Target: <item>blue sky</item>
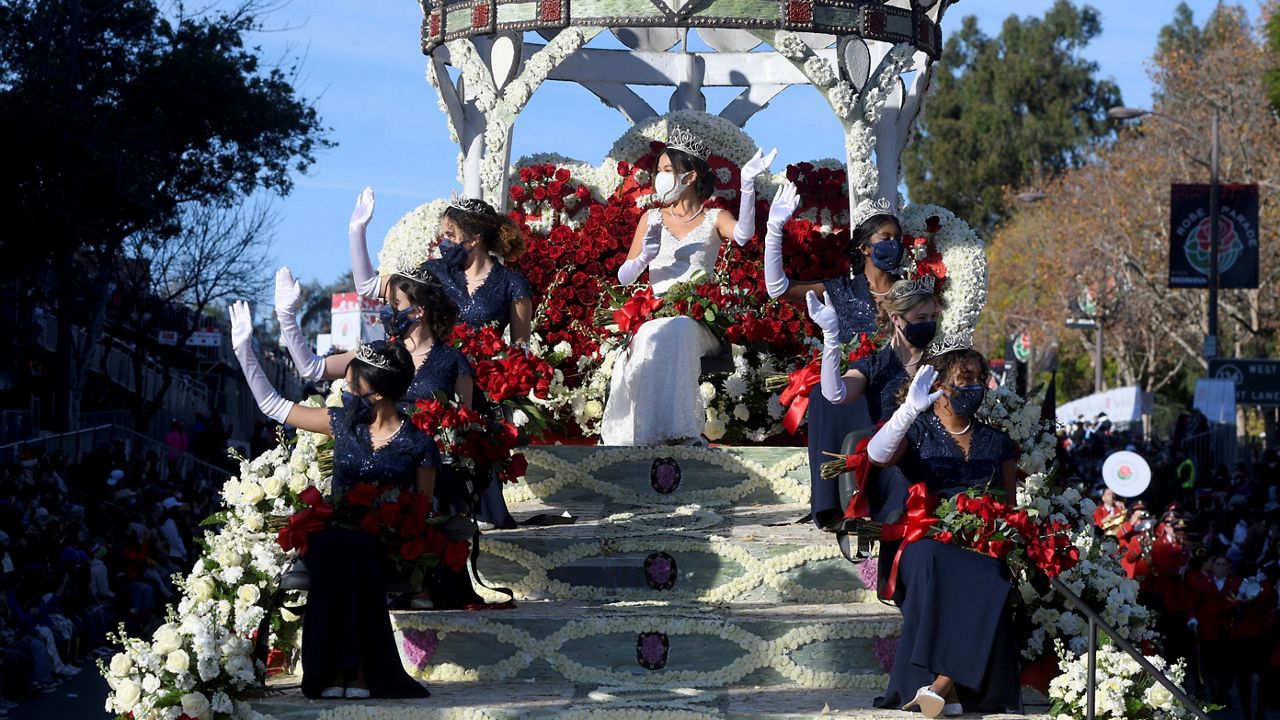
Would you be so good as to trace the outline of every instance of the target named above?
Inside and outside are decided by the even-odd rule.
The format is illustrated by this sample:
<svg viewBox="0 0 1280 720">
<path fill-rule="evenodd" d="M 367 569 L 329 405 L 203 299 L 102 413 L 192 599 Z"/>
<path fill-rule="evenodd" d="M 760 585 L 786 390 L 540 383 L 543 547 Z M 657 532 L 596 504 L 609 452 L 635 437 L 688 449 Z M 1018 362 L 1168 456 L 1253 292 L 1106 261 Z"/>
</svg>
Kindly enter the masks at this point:
<svg viewBox="0 0 1280 720">
<path fill-rule="evenodd" d="M 305 97 L 313 98 L 337 148 L 322 152 L 307 176 L 298 177 L 292 195 L 276 202 L 280 218 L 274 251 L 277 264 L 288 264 L 302 279 L 332 280 L 349 268 L 345 237 L 346 221 L 358 192 L 366 185 L 374 186 L 379 200 L 369 236 L 374 257 L 387 230 L 404 214 L 420 204 L 456 189 L 456 146 L 452 145 L 433 91 L 425 79 L 426 60 L 419 50 L 420 5 L 412 0 L 309 0 L 288 4 L 266 19 L 271 31 L 252 38 L 268 58 L 289 67 L 293 58 L 301 61 L 297 85 Z M 625 119 L 579 87 L 551 81 L 536 93 L 515 128 L 513 158 L 536 152 L 556 152 L 596 164 L 626 127 Z M 1118 82 L 1127 105 L 1149 105 L 1151 89 L 1144 64 L 1152 52 L 1159 28 L 1170 20 L 1178 0 L 1145 0 L 1141 2 L 1093 2 L 1102 12 L 1103 33 L 1084 54 L 1100 64 L 1101 74 Z M 761 146 L 780 148 L 779 163 L 843 156 L 839 127 L 817 94 L 800 86 L 786 91 L 745 126 Z M 1042 15 L 1052 0 L 964 0 L 951 9 L 943 23 L 944 32 L 958 26 L 961 15 L 976 15 L 987 34 L 996 34 L 1008 15 Z M 1216 0 L 1189 0 L 1199 22 L 1216 6 Z M 708 110 L 719 111 L 729 96 L 708 91 Z"/>
</svg>

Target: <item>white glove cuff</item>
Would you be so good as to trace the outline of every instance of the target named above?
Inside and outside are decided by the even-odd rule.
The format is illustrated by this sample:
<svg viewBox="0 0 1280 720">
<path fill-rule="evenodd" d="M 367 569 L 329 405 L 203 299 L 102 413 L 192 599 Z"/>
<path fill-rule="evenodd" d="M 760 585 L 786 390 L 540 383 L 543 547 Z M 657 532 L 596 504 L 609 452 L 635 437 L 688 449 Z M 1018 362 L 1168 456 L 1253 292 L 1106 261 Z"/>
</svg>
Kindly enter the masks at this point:
<svg viewBox="0 0 1280 720">
<path fill-rule="evenodd" d="M 276 314 L 281 330 L 281 336 L 300 376 L 309 380 L 319 380 L 323 378 L 325 367 L 324 359 L 312 352 L 303 335 L 298 325 L 294 311 L 277 308 Z"/>
<path fill-rule="evenodd" d="M 634 283 L 644 271 L 651 260 L 642 253 L 641 255 L 624 263 L 619 269 L 617 275 L 619 282 L 623 285 L 629 285 Z"/>
<path fill-rule="evenodd" d="M 891 459 L 898 449 L 908 430 L 920 412 L 908 403 L 903 403 L 897 409 L 886 424 L 879 429 L 869 442 L 868 447 L 868 456 L 873 462 L 884 463 Z"/>
<path fill-rule="evenodd" d="M 821 373 L 820 380 L 823 397 L 833 404 L 842 404 L 846 398 L 846 386 L 840 371 L 840 344 L 837 336 L 824 332 L 824 339 L 821 363 Z"/>
</svg>

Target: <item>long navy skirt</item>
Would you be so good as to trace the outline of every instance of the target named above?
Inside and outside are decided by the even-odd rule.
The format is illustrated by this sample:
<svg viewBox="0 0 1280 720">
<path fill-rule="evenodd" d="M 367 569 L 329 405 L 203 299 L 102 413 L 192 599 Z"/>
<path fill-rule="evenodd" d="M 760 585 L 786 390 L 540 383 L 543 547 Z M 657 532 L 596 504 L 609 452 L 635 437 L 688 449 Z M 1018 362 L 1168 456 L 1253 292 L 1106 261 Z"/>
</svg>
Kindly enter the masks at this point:
<svg viewBox="0 0 1280 720">
<path fill-rule="evenodd" d="M 823 451 L 840 453 L 844 438 L 849 432 L 870 427 L 871 423 L 865 398 L 861 397 L 854 402 L 838 405 L 831 404 L 822 394 L 819 386 L 814 386 L 809 395 L 810 402 L 808 410 L 808 448 L 811 477 L 811 512 L 816 524 L 819 513 L 835 509 L 843 513 L 844 509 L 839 497 L 838 479 L 827 480 L 821 479 L 820 466 L 833 458 L 823 455 Z"/>
<path fill-rule="evenodd" d="M 395 641 L 387 609 L 382 546 L 375 536 L 361 531 L 343 530 L 324 530 L 310 537 L 306 563 L 311 577 L 303 623 L 302 660 L 303 669 L 302 688 L 305 697 L 318 698 L 325 687 L 343 684 L 343 679 L 353 680 L 361 668 L 372 697 L 385 698 L 416 698 L 429 696 L 428 690 L 405 672 Z"/>
<path fill-rule="evenodd" d="M 475 520 L 491 523 L 498 529 L 511 529 L 517 527 L 517 523 L 508 510 L 502 490 L 503 481 L 496 469 L 491 472 L 490 483 L 480 498 L 479 506 L 476 510 L 474 516 Z"/>
<path fill-rule="evenodd" d="M 1003 562 L 966 549 L 928 539 L 907 545 L 900 559 L 898 586 L 903 621 L 902 632 L 886 695 L 876 700 L 877 707 L 900 707 L 913 699 L 918 688 L 932 684 L 939 674 L 954 679 L 965 712 L 1022 712 L 1017 640 L 1009 601 L 1012 588 L 1009 571 Z M 881 561 L 891 563 L 891 555 Z"/>
</svg>

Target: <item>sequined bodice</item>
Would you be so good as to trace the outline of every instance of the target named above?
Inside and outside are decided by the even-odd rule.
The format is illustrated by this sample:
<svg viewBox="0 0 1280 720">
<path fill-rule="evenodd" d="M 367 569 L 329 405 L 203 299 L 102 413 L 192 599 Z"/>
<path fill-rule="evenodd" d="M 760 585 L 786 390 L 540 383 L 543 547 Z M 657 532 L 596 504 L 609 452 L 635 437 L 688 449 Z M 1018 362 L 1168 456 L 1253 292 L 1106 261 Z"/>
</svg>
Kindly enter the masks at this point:
<svg viewBox="0 0 1280 720">
<path fill-rule="evenodd" d="M 664 221 L 659 255 L 649 264 L 649 280 L 655 294 L 660 296 L 673 285 L 690 280 L 699 271 L 709 275 L 714 272 L 722 241 L 715 227 L 720 209 L 705 210 L 703 221 L 680 239 L 675 237 L 666 226 Z M 659 209 L 652 209 L 650 213 L 661 213 Z"/>
<path fill-rule="evenodd" d="M 436 342 L 428 352 L 422 364 L 415 373 L 414 378 L 403 399 L 407 403 L 413 403 L 420 399 L 433 397 L 435 393 L 443 391 L 449 393 L 453 392 L 457 378 L 462 375 L 472 375 L 472 369 L 463 353 L 454 347 Z"/>
<path fill-rule="evenodd" d="M 531 296 L 530 286 L 526 278 L 517 271 L 495 261 L 488 275 L 474 293 L 468 292 L 467 281 L 462 265 L 447 266 L 442 259 L 427 261 L 426 266 L 440 281 L 447 295 L 459 308 L 458 322 L 474 327 L 493 324 L 501 333 L 510 322 L 511 306 L 517 300 Z"/>
<path fill-rule="evenodd" d="M 877 309 L 865 275 L 861 274 L 851 276 L 847 274 L 822 281 L 830 302 L 833 302 L 839 321 L 839 338 L 841 343 L 849 343 L 858 333 L 874 334 L 877 328 L 876 320 Z"/>
<path fill-rule="evenodd" d="M 905 451 L 898 466 L 910 482 L 926 482 L 931 493 L 939 497 L 948 498 L 975 486 L 990 484 L 998 489 L 1002 481 L 1001 468 L 1004 461 L 1016 458 L 1017 450 L 1012 440 L 1003 432 L 975 420 L 972 424 L 969 451 L 967 459 L 955 438 L 946 430 L 933 412 L 928 411 L 918 416 L 908 431 Z"/>
<path fill-rule="evenodd" d="M 897 395 L 902 384 L 908 380 L 908 375 L 899 358 L 889 345 L 880 350 L 854 363 L 851 368 L 859 371 L 867 380 L 867 386 L 864 392 L 871 421 L 876 422 L 888 419 L 898 407 Z"/>
<path fill-rule="evenodd" d="M 368 482 L 380 485 L 392 485 L 403 488 L 412 488 L 419 467 L 438 469 L 441 463 L 437 445 L 433 438 L 421 431 L 406 417 L 397 433 L 380 448 L 373 450 L 368 423 L 356 423 L 353 427 L 347 408 L 329 408 L 330 422 L 335 440 L 333 454 L 333 493 L 342 492 L 356 484 Z"/>
</svg>

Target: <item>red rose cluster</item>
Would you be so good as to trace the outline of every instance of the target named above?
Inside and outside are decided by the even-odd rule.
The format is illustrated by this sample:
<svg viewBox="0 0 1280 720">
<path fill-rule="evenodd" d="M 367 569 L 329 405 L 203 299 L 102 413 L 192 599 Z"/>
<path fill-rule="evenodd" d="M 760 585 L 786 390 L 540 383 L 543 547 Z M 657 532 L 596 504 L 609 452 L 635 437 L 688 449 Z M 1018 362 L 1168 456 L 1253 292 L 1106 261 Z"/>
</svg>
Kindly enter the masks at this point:
<svg viewBox="0 0 1280 720">
<path fill-rule="evenodd" d="M 435 527 L 445 517 L 432 515 L 432 497 L 389 486 L 380 488 L 370 483 L 360 483 L 349 489 L 343 498 L 334 504 L 329 504 L 315 487 L 306 488 L 298 497 L 307 506 L 290 517 L 287 525 L 278 532 L 277 541 L 284 550 L 297 549 L 300 555 L 305 555 L 309 538 L 314 533 L 325 529 L 335 522 L 345 526 L 357 527 L 380 538 L 388 551 L 388 558 L 406 576 L 439 562 L 456 571 L 464 569 L 470 553 L 469 543 L 464 540 L 450 540 Z"/>
<path fill-rule="evenodd" d="M 455 402 L 438 399 L 418 400 L 412 420 L 416 426 L 434 437 L 441 454 L 446 457 L 446 463 L 458 467 L 483 471 L 487 468 L 496 467 L 502 472 L 506 481 L 514 482 L 522 475 L 525 465 L 522 455 L 512 455 L 518 441 L 518 430 L 512 423 L 503 419 L 490 419 L 474 409 L 463 407 Z"/>
<path fill-rule="evenodd" d="M 547 398 L 553 373 L 551 366 L 540 358 L 522 349 L 512 348 L 494 328 L 487 326 L 475 330 L 461 324 L 454 327 L 450 342 L 466 355 L 473 368 L 476 385 L 492 403 L 501 404 L 528 398 L 530 394 L 542 399 Z"/>
<path fill-rule="evenodd" d="M 1059 521 L 1033 518 L 1026 509 L 1018 509 L 1005 504 L 989 494 L 961 493 L 955 497 L 954 514 L 946 504 L 940 508 L 938 514 L 943 519 L 933 537 L 939 542 L 957 544 L 1000 560 L 1013 555 L 1022 557 L 1050 577 L 1055 577 L 1079 563 L 1079 551 L 1071 541 L 1069 524 Z"/>
</svg>

